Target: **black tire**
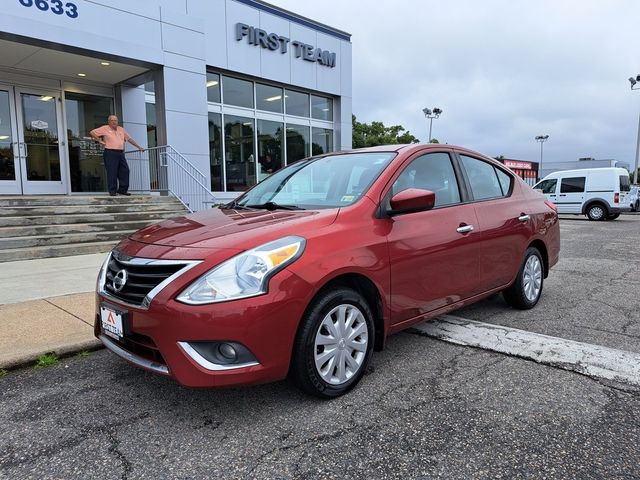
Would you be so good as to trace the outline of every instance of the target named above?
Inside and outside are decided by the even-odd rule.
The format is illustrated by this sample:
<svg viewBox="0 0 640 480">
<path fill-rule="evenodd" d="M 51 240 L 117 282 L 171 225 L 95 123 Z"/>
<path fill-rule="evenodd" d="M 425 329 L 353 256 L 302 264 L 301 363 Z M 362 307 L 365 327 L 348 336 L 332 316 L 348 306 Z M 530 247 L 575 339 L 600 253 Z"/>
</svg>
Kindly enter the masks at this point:
<svg viewBox="0 0 640 480">
<path fill-rule="evenodd" d="M 620 213 L 614 213 L 616 214 L 612 214 L 607 217 L 607 220 L 613 220 L 617 219 L 620 215 Z"/>
<path fill-rule="evenodd" d="M 635 203 L 634 211 L 637 212 L 640 210 L 640 200 L 637 200 Z"/>
<path fill-rule="evenodd" d="M 544 263 L 541 255 L 537 248 L 533 247 L 529 247 L 525 253 L 523 261 L 514 282 L 510 287 L 503 291 L 503 296 L 506 302 L 515 309 L 525 310 L 533 308 L 538 302 L 542 293 L 544 281 Z M 540 267 L 539 290 L 534 299 L 527 295 L 526 289 L 525 268 L 532 257 L 537 258 Z"/>
<path fill-rule="evenodd" d="M 290 370 L 290 376 L 297 386 L 306 393 L 326 399 L 334 398 L 343 395 L 356 385 L 364 373 L 371 356 L 375 344 L 373 314 L 366 300 L 356 291 L 347 287 L 338 287 L 334 289 L 322 292 L 315 298 L 302 319 L 293 349 L 292 362 Z M 337 385 L 327 382 L 321 375 L 316 366 L 315 354 L 317 350 L 315 345 L 316 337 L 321 331 L 323 320 L 337 307 L 342 305 L 352 306 L 359 310 L 364 318 L 367 329 L 367 342 L 365 351 L 358 369 L 343 383 Z"/>
<path fill-rule="evenodd" d="M 587 209 L 586 214 L 589 219 L 593 221 L 598 221 L 605 220 L 608 215 L 607 208 L 603 204 L 599 203 L 592 203 Z"/>
</svg>

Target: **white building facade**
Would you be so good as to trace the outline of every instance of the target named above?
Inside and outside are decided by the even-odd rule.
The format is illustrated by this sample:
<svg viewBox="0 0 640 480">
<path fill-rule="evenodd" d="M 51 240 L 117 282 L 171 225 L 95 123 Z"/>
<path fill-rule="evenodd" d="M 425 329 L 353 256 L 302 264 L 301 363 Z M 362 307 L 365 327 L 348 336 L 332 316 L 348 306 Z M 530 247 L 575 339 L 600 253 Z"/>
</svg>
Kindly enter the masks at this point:
<svg viewBox="0 0 640 480">
<path fill-rule="evenodd" d="M 100 193 L 107 190 L 100 146 L 90 139 L 89 130 L 105 123 L 108 115 L 114 113 L 136 141 L 145 146 L 169 145 L 204 175 L 206 185 L 221 199 L 232 198 L 283 166 L 306 156 L 351 148 L 351 35 L 257 0 L 5 0 L 0 25 L 0 194 L 9 195 Z"/>
</svg>

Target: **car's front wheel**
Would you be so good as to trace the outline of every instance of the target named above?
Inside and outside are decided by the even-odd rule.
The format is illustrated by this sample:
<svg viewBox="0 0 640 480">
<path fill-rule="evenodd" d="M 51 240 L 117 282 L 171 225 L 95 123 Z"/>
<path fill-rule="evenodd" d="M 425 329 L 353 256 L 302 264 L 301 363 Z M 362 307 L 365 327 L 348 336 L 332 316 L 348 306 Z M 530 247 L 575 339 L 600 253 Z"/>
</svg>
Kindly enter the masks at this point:
<svg viewBox="0 0 640 480">
<path fill-rule="evenodd" d="M 356 291 L 346 287 L 341 287 L 323 292 L 315 299 L 302 320 L 294 347 L 291 369 L 291 375 L 296 384 L 306 392 L 324 398 L 332 398 L 342 395 L 355 386 L 362 376 L 373 350 L 374 338 L 373 314 L 365 299 Z"/>
<path fill-rule="evenodd" d="M 515 281 L 512 286 L 503 291 L 503 295 L 507 303 L 511 306 L 515 308 L 524 310 L 533 308 L 537 303 L 542 293 L 544 278 L 544 265 L 542 257 L 538 249 L 534 247 L 529 247 L 525 253 L 524 259 Z"/>
</svg>

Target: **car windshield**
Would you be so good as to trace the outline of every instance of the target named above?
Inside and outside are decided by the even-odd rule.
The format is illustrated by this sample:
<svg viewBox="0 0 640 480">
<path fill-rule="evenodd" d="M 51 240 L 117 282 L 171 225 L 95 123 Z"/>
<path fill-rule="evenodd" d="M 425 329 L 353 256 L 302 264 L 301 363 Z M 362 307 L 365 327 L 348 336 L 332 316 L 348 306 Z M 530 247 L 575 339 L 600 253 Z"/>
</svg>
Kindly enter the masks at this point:
<svg viewBox="0 0 640 480">
<path fill-rule="evenodd" d="M 273 174 L 234 201 L 227 205 L 227 208 L 261 208 L 270 210 L 281 209 L 319 209 L 340 207 L 350 205 L 362 197 L 396 154 L 391 152 L 373 152 L 371 153 L 360 153 L 333 155 L 299 161 Z"/>
</svg>

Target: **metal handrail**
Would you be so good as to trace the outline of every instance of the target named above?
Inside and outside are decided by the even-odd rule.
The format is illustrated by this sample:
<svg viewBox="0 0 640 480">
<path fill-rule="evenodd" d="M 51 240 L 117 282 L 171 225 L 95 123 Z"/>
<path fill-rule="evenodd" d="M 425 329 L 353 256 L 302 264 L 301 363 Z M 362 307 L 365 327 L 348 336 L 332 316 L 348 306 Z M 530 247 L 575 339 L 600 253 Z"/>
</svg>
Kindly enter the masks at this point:
<svg viewBox="0 0 640 480">
<path fill-rule="evenodd" d="M 129 151 L 125 152 L 130 168 L 130 191 L 144 193 L 153 193 L 158 192 L 162 195 L 171 195 L 175 197 L 191 212 L 208 209 L 216 200 L 214 195 L 206 185 L 206 176 L 182 154 L 169 145 L 149 148 L 143 151 Z"/>
</svg>

